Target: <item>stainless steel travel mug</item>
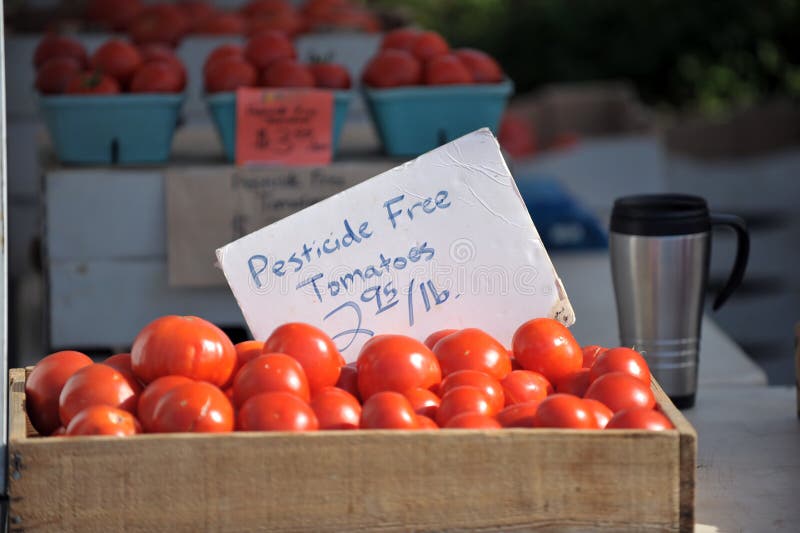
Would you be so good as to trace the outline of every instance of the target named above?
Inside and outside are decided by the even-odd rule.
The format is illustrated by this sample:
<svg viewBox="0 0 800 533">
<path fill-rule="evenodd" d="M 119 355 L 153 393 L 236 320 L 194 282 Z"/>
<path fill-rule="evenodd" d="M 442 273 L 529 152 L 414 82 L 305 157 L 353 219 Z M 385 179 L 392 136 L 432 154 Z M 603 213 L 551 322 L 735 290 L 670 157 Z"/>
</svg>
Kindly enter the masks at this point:
<svg viewBox="0 0 800 533">
<path fill-rule="evenodd" d="M 658 194 L 626 197 L 615 200 L 610 223 L 610 257 L 616 301 L 621 345 L 631 347 L 643 353 L 655 378 L 679 408 L 691 407 L 695 401 L 701 321 L 708 274 L 712 224 L 732 227 L 737 233 L 737 255 L 730 278 L 715 300 L 713 308 L 718 309 L 741 282 L 745 272 L 749 249 L 749 237 L 743 220 L 737 216 L 710 213 L 705 200 L 695 196 L 672 194 Z"/>
</svg>

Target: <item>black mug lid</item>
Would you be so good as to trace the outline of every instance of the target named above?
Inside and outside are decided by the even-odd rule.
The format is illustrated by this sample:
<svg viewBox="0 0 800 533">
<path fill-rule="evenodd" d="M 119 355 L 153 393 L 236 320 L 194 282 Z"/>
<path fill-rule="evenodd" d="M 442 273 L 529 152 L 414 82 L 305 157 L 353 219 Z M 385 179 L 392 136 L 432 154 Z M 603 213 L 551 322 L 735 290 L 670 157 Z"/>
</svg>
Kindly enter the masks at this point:
<svg viewBox="0 0 800 533">
<path fill-rule="evenodd" d="M 650 194 L 624 197 L 615 200 L 610 223 L 610 231 L 623 234 L 650 236 L 662 236 L 698 233 L 710 231 L 710 215 L 706 201 L 702 197 L 680 194 Z"/>
</svg>

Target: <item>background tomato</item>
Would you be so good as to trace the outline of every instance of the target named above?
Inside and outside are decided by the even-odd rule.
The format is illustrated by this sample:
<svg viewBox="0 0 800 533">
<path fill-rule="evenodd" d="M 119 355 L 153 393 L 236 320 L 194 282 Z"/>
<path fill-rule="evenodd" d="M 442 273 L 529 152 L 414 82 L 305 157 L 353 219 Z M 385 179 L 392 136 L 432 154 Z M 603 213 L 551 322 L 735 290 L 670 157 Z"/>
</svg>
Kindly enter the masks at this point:
<svg viewBox="0 0 800 533">
<path fill-rule="evenodd" d="M 606 427 L 608 429 L 641 429 L 659 431 L 663 430 L 674 429 L 673 424 L 662 414 L 654 410 L 642 407 L 635 407 L 620 411 L 613 416 Z"/>
<path fill-rule="evenodd" d="M 75 75 L 69 80 L 66 90 L 67 94 L 99 95 L 106 94 L 118 94 L 121 90 L 119 84 L 115 78 L 96 72 L 82 72 Z"/>
<path fill-rule="evenodd" d="M 562 324 L 556 320 L 548 318 L 538 318 L 529 321 L 520 326 L 515 333 L 512 341 L 514 356 L 525 369 L 541 373 L 553 384 L 563 377 L 581 368 L 583 360 L 583 351 L 568 329 Z"/>
<path fill-rule="evenodd" d="M 404 50 L 388 49 L 380 52 L 367 63 L 362 74 L 362 80 L 365 85 L 376 88 L 384 88 L 414 85 L 419 85 L 422 80 L 422 64 L 412 54 Z"/>
<path fill-rule="evenodd" d="M 599 429 L 598 423 L 592 411 L 589 410 L 582 399 L 571 395 L 557 393 L 546 398 L 539 406 L 534 417 L 534 427 L 589 429 Z"/>
<path fill-rule="evenodd" d="M 244 51 L 243 47 L 237 44 L 222 44 L 212 50 L 206 58 L 203 67 L 203 74 L 205 75 L 210 66 L 216 61 L 230 57 L 235 57 L 240 59 L 244 59 Z"/>
<path fill-rule="evenodd" d="M 431 58 L 425 62 L 423 74 L 423 80 L 426 85 L 433 85 L 470 84 L 474 81 L 470 71 L 459 58 L 452 54 L 446 54 L 437 56 Z"/>
<path fill-rule="evenodd" d="M 68 379 L 64 385 L 59 398 L 59 416 L 63 425 L 67 427 L 74 416 L 85 408 L 94 405 L 106 405 L 124 410 L 136 415 L 138 396 L 142 388 L 137 384 L 133 384 L 119 371 L 103 364 L 92 364 L 79 369 Z"/>
<path fill-rule="evenodd" d="M 137 416 L 145 432 L 152 432 L 155 428 L 155 413 L 156 407 L 160 399 L 168 392 L 177 386 L 194 382 L 185 376 L 164 376 L 155 380 L 146 386 L 139 396 L 137 407 Z"/>
<path fill-rule="evenodd" d="M 462 48 L 455 51 L 454 54 L 468 70 L 474 83 L 498 83 L 502 81 L 504 77 L 503 71 L 499 64 L 489 55 L 479 50 L 468 48 Z"/>
<path fill-rule="evenodd" d="M 532 401 L 540 401 L 554 392 L 553 386 L 541 373 L 524 370 L 514 370 L 507 375 L 501 382 L 504 391 L 505 405 L 510 405 Z"/>
<path fill-rule="evenodd" d="M 469 386 L 460 386 L 452 389 L 442 396 L 441 402 L 435 420 L 440 427 L 444 427 L 450 419 L 459 414 L 472 412 L 491 416 L 492 412 L 490 401 L 485 393 L 481 390 L 475 387 Z"/>
<path fill-rule="evenodd" d="M 424 340 L 424 344 L 430 349 L 432 350 L 437 342 L 443 338 L 449 335 L 458 331 L 457 329 L 442 329 L 444 330 L 439 330 L 432 333 Z"/>
<path fill-rule="evenodd" d="M 399 49 L 407 51 L 411 51 L 420 31 L 413 28 L 399 28 L 390 31 L 385 34 L 381 43 L 381 49 Z"/>
<path fill-rule="evenodd" d="M 125 31 L 136 16 L 141 10 L 143 6 L 140 0 L 88 0 L 86 10 L 87 18 L 92 21 L 101 25 L 108 29 L 115 31 Z"/>
<path fill-rule="evenodd" d="M 256 395 L 247 400 L 240 408 L 237 418 L 237 428 L 244 431 L 288 431 L 292 432 L 313 431 L 319 429 L 319 422 L 312 408 L 298 396 L 284 392 L 269 392 Z"/>
<path fill-rule="evenodd" d="M 362 410 L 361 405 L 355 397 L 343 390 L 336 387 L 326 387 L 317 392 L 310 404 L 317 418 L 320 430 L 347 430 L 358 429 Z"/>
<path fill-rule="evenodd" d="M 365 343 L 362 347 L 357 362 L 359 391 L 363 400 L 368 400 L 373 394 L 383 391 L 393 391 L 401 393 L 414 388 L 422 388 L 429 389 L 441 381 L 441 372 L 438 361 L 432 352 L 420 342 L 412 338 L 401 335 L 378 335 Z"/>
<path fill-rule="evenodd" d="M 232 405 L 222 391 L 215 386 L 205 382 L 198 381 L 175 386 L 162 395 L 156 404 L 153 416 L 153 432 L 185 432 L 212 433 L 231 432 L 234 427 L 234 413 Z"/>
<path fill-rule="evenodd" d="M 421 388 L 415 388 L 404 392 L 403 394 L 409 401 L 415 413 L 421 415 L 434 419 L 440 403 L 440 398 L 430 390 Z"/>
<path fill-rule="evenodd" d="M 80 42 L 70 37 L 54 34 L 46 34 L 39 42 L 34 52 L 34 66 L 38 68 L 42 66 L 49 60 L 56 57 L 70 57 L 77 61 L 81 69 L 88 64 L 86 50 Z"/>
<path fill-rule="evenodd" d="M 137 69 L 132 79 L 130 86 L 130 92 L 135 93 L 179 93 L 185 88 L 185 82 L 182 73 L 169 63 L 160 60 L 147 62 Z"/>
<path fill-rule="evenodd" d="M 304 371 L 299 362 L 288 355 L 280 353 L 267 353 L 259 356 L 245 364 L 236 375 L 233 384 L 233 393 L 234 405 L 238 407 L 251 397 L 266 392 L 285 392 L 297 395 L 304 401 L 308 402 L 311 396 L 308 381 Z"/>
<path fill-rule="evenodd" d="M 333 63 L 321 63 L 311 63 L 308 67 L 313 76 L 317 87 L 335 89 L 348 89 L 352 86 L 349 72 L 341 65 Z"/>
<path fill-rule="evenodd" d="M 655 399 L 649 385 L 628 374 L 620 372 L 612 372 L 598 377 L 588 388 L 585 397 L 597 400 L 604 404 L 616 413 L 624 409 L 635 407 L 643 407 L 651 409 L 655 406 Z"/>
<path fill-rule="evenodd" d="M 129 43 L 118 39 L 110 39 L 103 44 L 92 54 L 90 62 L 93 69 L 114 78 L 119 82 L 121 86 L 127 86 L 137 69 L 142 65 L 143 61 L 142 55 L 136 47 Z"/>
<path fill-rule="evenodd" d="M 588 398 L 583 399 L 585 407 L 596 417 L 599 428 L 605 428 L 614 414 L 607 406 L 596 400 Z"/>
<path fill-rule="evenodd" d="M 281 59 L 295 59 L 297 55 L 296 51 L 290 40 L 283 33 L 276 31 L 264 31 L 250 38 L 245 46 L 244 53 L 246 59 L 258 70 L 262 70 L 268 67 L 274 62 Z"/>
<path fill-rule="evenodd" d="M 439 55 L 449 54 L 450 48 L 445 39 L 437 33 L 432 31 L 423 31 L 418 33 L 411 50 L 415 57 L 421 61 L 425 61 Z"/>
<path fill-rule="evenodd" d="M 168 63 L 173 66 L 180 76 L 182 85 L 186 84 L 186 71 L 182 62 L 172 48 L 165 45 L 156 43 L 149 43 L 139 46 L 140 53 L 142 54 L 143 62 L 147 63 L 151 61 L 163 61 Z"/>
<path fill-rule="evenodd" d="M 264 344 L 264 353 L 274 352 L 283 353 L 289 355 L 298 361 L 305 372 L 310 390 L 312 395 L 323 387 L 334 386 L 339 378 L 342 359 L 330 337 L 320 329 L 308 324 L 300 323 L 287 323 L 276 328 Z"/>
<path fill-rule="evenodd" d="M 305 65 L 298 62 L 293 59 L 280 59 L 273 62 L 261 72 L 260 79 L 260 85 L 268 87 L 296 88 L 305 87 L 315 87 L 315 79 L 311 70 Z"/>
<path fill-rule="evenodd" d="M 55 57 L 46 61 L 38 70 L 36 75 L 35 86 L 38 91 L 43 94 L 60 94 L 66 92 L 70 79 L 82 71 L 82 67 L 77 59 L 70 57 Z"/>
<path fill-rule="evenodd" d="M 95 405 L 86 408 L 74 416 L 67 427 L 64 434 L 70 436 L 88 436 L 95 435 L 118 436 L 130 436 L 141 432 L 141 426 L 134 416 L 126 411 L 105 405 Z"/>
<path fill-rule="evenodd" d="M 363 404 L 360 425 L 361 429 L 418 429 L 417 416 L 408 400 L 400 393 L 390 391 L 376 392 Z"/>
<path fill-rule="evenodd" d="M 612 372 L 623 372 L 631 375 L 639 379 L 649 386 L 650 382 L 650 373 L 649 368 L 645 360 L 639 352 L 625 347 L 619 347 L 610 349 L 598 355 L 591 368 L 589 381 L 593 382 L 600 376 Z"/>
<path fill-rule="evenodd" d="M 448 429 L 501 429 L 502 427 L 498 421 L 491 417 L 483 414 L 469 412 L 471 413 L 463 413 L 455 416 L 450 419 L 445 427 Z"/>
<path fill-rule="evenodd" d="M 145 6 L 129 24 L 128 32 L 132 40 L 137 44 L 152 43 L 158 43 L 176 46 L 189 29 L 189 23 L 183 12 L 177 7 L 171 4 L 160 3 Z"/>
<path fill-rule="evenodd" d="M 84 354 L 76 351 L 62 351 L 48 355 L 38 362 L 28 376 L 25 385 L 25 405 L 28 416 L 33 426 L 40 435 L 49 435 L 61 425 L 59 414 L 59 399 L 62 389 L 69 378 L 80 369 L 93 364 L 92 360 Z"/>
<path fill-rule="evenodd" d="M 591 368 L 594 362 L 599 355 L 607 350 L 607 348 L 597 345 L 590 345 L 582 347 L 583 353 L 583 359 L 582 368 Z"/>
<path fill-rule="evenodd" d="M 583 397 L 589 385 L 589 369 L 582 368 L 565 376 L 556 382 L 555 388 L 556 392 L 570 394 L 580 397 Z"/>
<path fill-rule="evenodd" d="M 503 427 L 526 427 L 530 428 L 534 427 L 534 423 L 535 415 L 541 402 L 540 400 L 533 400 L 507 406 L 496 415 L 496 418 Z"/>
<path fill-rule="evenodd" d="M 460 370 L 449 375 L 442 381 L 439 392 L 442 395 L 459 386 L 472 386 L 477 388 L 484 392 L 490 403 L 490 414 L 494 415 L 500 411 L 505 405 L 505 396 L 503 388 L 499 381 L 485 373 L 474 370 Z"/>
<path fill-rule="evenodd" d="M 258 81 L 258 73 L 254 67 L 244 59 L 232 56 L 227 58 L 222 58 L 209 63 L 204 75 L 204 85 L 206 93 L 226 92 L 233 91 L 240 87 L 255 87 Z"/>
<path fill-rule="evenodd" d="M 502 380 L 511 370 L 511 364 L 507 349 L 502 344 L 487 333 L 477 328 L 466 328 L 458 331 L 439 340 L 434 347 L 433 351 L 439 361 L 443 376 L 447 376 L 452 373 L 461 370 L 476 370 L 486 373 L 498 380 Z"/>
</svg>

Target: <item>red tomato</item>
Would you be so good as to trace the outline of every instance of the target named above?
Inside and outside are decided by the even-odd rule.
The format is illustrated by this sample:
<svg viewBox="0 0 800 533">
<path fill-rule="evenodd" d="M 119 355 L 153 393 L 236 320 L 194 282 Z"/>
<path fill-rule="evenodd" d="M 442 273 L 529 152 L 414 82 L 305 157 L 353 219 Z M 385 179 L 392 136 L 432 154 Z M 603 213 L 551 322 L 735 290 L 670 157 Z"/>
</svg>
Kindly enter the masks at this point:
<svg viewBox="0 0 800 533">
<path fill-rule="evenodd" d="M 499 64 L 490 56 L 483 51 L 467 48 L 455 50 L 454 54 L 462 63 L 470 73 L 474 83 L 497 83 L 502 81 L 504 77 L 503 71 Z"/>
<path fill-rule="evenodd" d="M 373 395 L 363 404 L 360 425 L 361 429 L 418 429 L 417 416 L 408 400 L 400 393 L 389 391 L 382 391 Z"/>
<path fill-rule="evenodd" d="M 324 430 L 340 429 L 345 430 L 358 429 L 362 410 L 361 405 L 355 397 L 343 390 L 336 387 L 326 387 L 317 392 L 310 404 L 319 422 L 319 429 Z"/>
<path fill-rule="evenodd" d="M 450 53 L 450 47 L 444 38 L 438 33 L 431 31 L 423 31 L 418 34 L 411 50 L 415 57 L 421 61 L 426 61 L 436 56 Z"/>
<path fill-rule="evenodd" d="M 502 380 L 511 370 L 511 362 L 506 348 L 499 342 L 487 333 L 477 328 L 466 328 L 447 336 L 438 341 L 433 350 L 440 363 L 443 377 L 460 370 L 477 370 L 488 374 L 498 380 Z"/>
<path fill-rule="evenodd" d="M 448 54 L 433 57 L 426 61 L 424 67 L 423 80 L 425 84 L 430 85 L 473 84 L 473 78 L 470 72 L 467 68 L 455 55 Z"/>
<path fill-rule="evenodd" d="M 534 422 L 535 416 L 541 401 L 537 400 L 513 404 L 506 407 L 497 414 L 496 418 L 503 427 L 525 427 L 530 428 L 534 427 Z"/>
<path fill-rule="evenodd" d="M 55 57 L 46 61 L 38 70 L 36 75 L 35 86 L 38 91 L 44 94 L 60 94 L 65 92 L 68 86 L 70 79 L 81 72 L 82 68 L 80 63 L 75 59 L 71 57 Z"/>
<path fill-rule="evenodd" d="M 161 433 L 174 432 L 220 433 L 234 431 L 234 410 L 229 400 L 219 388 L 207 382 L 199 381 L 177 385 L 165 392 L 157 402 L 153 416 L 152 431 Z"/>
<path fill-rule="evenodd" d="M 215 62 L 219 60 L 231 57 L 242 59 L 244 59 L 244 52 L 242 47 L 237 44 L 224 44 L 215 48 L 207 57 L 204 63 L 203 70 L 204 77 L 205 76 L 211 65 Z"/>
<path fill-rule="evenodd" d="M 39 42 L 34 52 L 34 66 L 38 68 L 42 66 L 49 60 L 58 57 L 69 57 L 77 61 L 81 68 L 87 65 L 87 54 L 85 49 L 81 43 L 75 39 L 65 36 L 54 34 L 46 34 Z"/>
<path fill-rule="evenodd" d="M 520 370 L 524 370 L 523 368 L 517 360 L 513 356 L 513 351 L 509 350 L 509 354 L 510 358 L 512 371 Z"/>
<path fill-rule="evenodd" d="M 145 44 L 139 47 L 140 53 L 142 54 L 143 62 L 147 63 L 151 61 L 164 61 L 172 65 L 179 74 L 181 78 L 181 83 L 185 85 L 186 81 L 186 71 L 182 62 L 172 49 L 162 44 L 151 43 Z"/>
<path fill-rule="evenodd" d="M 612 372 L 598 377 L 588 388 L 584 397 L 597 400 L 604 404 L 616 413 L 624 409 L 635 407 L 643 407 L 651 409 L 655 406 L 655 399 L 649 385 L 630 375 L 622 372 Z"/>
<path fill-rule="evenodd" d="M 251 0 L 240 8 L 242 15 L 246 17 L 271 16 L 279 15 L 283 13 L 293 13 L 295 8 L 286 0 Z"/>
<path fill-rule="evenodd" d="M 134 373 L 146 384 L 159 377 L 169 375 L 183 375 L 197 381 L 206 381 L 214 385 L 221 386 L 227 382 L 236 364 L 236 350 L 225 333 L 213 324 L 199 317 L 170 315 L 156 319 L 142 329 L 134 340 L 131 352 Z"/>
<path fill-rule="evenodd" d="M 91 364 L 78 370 L 68 379 L 64 385 L 59 398 L 59 416 L 63 425 L 67 426 L 75 415 L 87 407 L 94 405 L 106 405 L 122 409 L 135 415 L 139 394 L 141 390 L 141 386 L 131 384 L 122 373 L 111 367 L 101 364 Z"/>
<path fill-rule="evenodd" d="M 541 373 L 553 384 L 563 377 L 581 368 L 583 357 L 583 353 L 580 346 L 566 327 L 556 320 L 548 318 L 536 318 L 525 323 L 517 329 L 512 340 L 514 355 L 525 369 Z"/>
<path fill-rule="evenodd" d="M 273 15 L 263 16 L 264 15 L 245 19 L 245 31 L 248 36 L 254 36 L 267 31 L 272 31 L 282 33 L 288 37 L 292 37 L 302 31 L 304 23 L 303 19 L 293 12 L 286 12 Z"/>
<path fill-rule="evenodd" d="M 450 390 L 462 386 L 472 386 L 477 388 L 484 392 L 489 400 L 490 404 L 490 414 L 493 415 L 499 412 L 505 406 L 505 396 L 502 384 L 486 373 L 474 370 L 460 370 L 449 375 L 442 381 L 439 392 L 443 396 Z"/>
<path fill-rule="evenodd" d="M 505 406 L 532 401 L 541 401 L 554 391 L 553 387 L 550 383 L 541 373 L 524 370 L 514 370 L 500 382 L 504 390 Z"/>
<path fill-rule="evenodd" d="M 424 344 L 430 349 L 432 350 L 437 342 L 443 338 L 449 335 L 458 331 L 457 329 L 446 329 L 442 330 L 439 330 L 432 333 L 424 340 Z"/>
<path fill-rule="evenodd" d="M 88 0 L 86 10 L 87 18 L 92 21 L 114 31 L 125 31 L 133 20 L 139 13 L 143 7 L 141 0 Z"/>
<path fill-rule="evenodd" d="M 430 418 L 426 416 L 417 414 L 416 418 L 418 426 L 418 429 L 423 430 L 438 430 L 439 426 Z"/>
<path fill-rule="evenodd" d="M 242 58 L 232 57 L 217 60 L 208 65 L 204 78 L 205 91 L 208 93 L 225 92 L 233 91 L 240 87 L 252 87 L 256 86 L 258 79 L 258 74 L 255 68 L 249 63 Z"/>
<path fill-rule="evenodd" d="M 623 372 L 631 375 L 641 380 L 649 386 L 650 382 L 650 373 L 649 368 L 645 360 L 639 352 L 625 347 L 611 348 L 600 355 L 599 354 L 591 368 L 589 381 L 593 382 L 600 376 L 612 372 Z"/>
<path fill-rule="evenodd" d="M 415 413 L 434 419 L 440 403 L 440 398 L 430 390 L 421 388 L 415 388 L 404 392 L 403 394 L 410 402 Z"/>
<path fill-rule="evenodd" d="M 136 71 L 141 65 L 143 61 L 142 55 L 136 47 L 131 44 L 118 39 L 112 39 L 107 41 L 93 53 L 90 60 L 92 68 L 107 75 L 114 77 L 122 86 L 127 86 Z"/>
<path fill-rule="evenodd" d="M 199 34 L 212 35 L 236 35 L 243 34 L 246 28 L 245 21 L 239 14 L 233 13 L 226 13 L 218 13 L 211 17 L 206 18 L 200 21 L 195 27 L 194 31 Z"/>
<path fill-rule="evenodd" d="M 520 158 L 535 154 L 537 150 L 537 137 L 535 129 L 531 120 L 520 112 L 506 111 L 503 115 L 501 121 L 498 134 L 498 139 L 503 149 L 510 155 L 515 158 Z"/>
<path fill-rule="evenodd" d="M 450 419 L 459 414 L 464 413 L 471 412 L 492 416 L 492 407 L 486 393 L 476 387 L 468 386 L 460 386 L 452 389 L 442 396 L 441 402 L 436 417 L 436 422 L 440 427 L 444 427 Z"/>
<path fill-rule="evenodd" d="M 611 419 L 606 427 L 608 429 L 640 429 L 658 431 L 674 429 L 673 424 L 662 414 L 654 410 L 642 407 L 635 407 L 618 411 Z"/>
<path fill-rule="evenodd" d="M 130 23 L 128 32 L 132 40 L 137 44 L 150 43 L 158 43 L 176 46 L 187 32 L 189 28 L 189 22 L 181 10 L 173 4 L 162 3 L 149 5 L 143 9 L 139 13 Z"/>
<path fill-rule="evenodd" d="M 173 376 L 160 377 L 149 384 L 145 388 L 140 394 L 137 406 L 137 415 L 145 432 L 152 432 L 156 426 L 155 415 L 155 411 L 159 401 L 169 391 L 178 386 L 194 382 L 185 376 Z"/>
<path fill-rule="evenodd" d="M 30 420 L 33 426 L 40 435 L 49 435 L 61 425 L 59 414 L 59 398 L 65 384 L 72 375 L 80 369 L 93 364 L 92 360 L 84 354 L 74 351 L 62 351 L 48 355 L 38 362 L 29 375 L 25 384 L 25 406 Z"/>
<path fill-rule="evenodd" d="M 294 47 L 291 42 L 283 33 L 274 31 L 265 31 L 249 39 L 244 50 L 245 57 L 256 69 L 261 70 L 265 69 L 274 62 L 281 59 L 295 59 L 297 55 Z"/>
<path fill-rule="evenodd" d="M 349 89 L 351 85 L 350 75 L 346 68 L 341 65 L 333 63 L 311 63 L 308 67 L 314 77 L 316 86 L 321 88 L 338 89 Z"/>
<path fill-rule="evenodd" d="M 376 88 L 384 88 L 414 85 L 419 85 L 422 80 L 422 67 L 420 61 L 410 53 L 402 50 L 389 49 L 380 52 L 369 61 L 362 74 L 362 80 L 365 85 Z"/>
<path fill-rule="evenodd" d="M 480 413 L 469 412 L 459 414 L 451 418 L 447 423 L 445 428 L 450 429 L 501 429 L 502 427 L 498 421 L 491 417 Z"/>
<path fill-rule="evenodd" d="M 244 431 L 288 431 L 293 432 L 314 431 L 319 429 L 319 422 L 313 410 L 309 405 L 296 395 L 284 392 L 267 392 L 252 397 L 241 406 L 237 418 L 237 429 Z"/>
<path fill-rule="evenodd" d="M 358 372 L 354 362 L 341 367 L 340 377 L 336 384 L 337 387 L 351 394 L 360 401 L 361 401 L 360 393 L 358 389 Z"/>
<path fill-rule="evenodd" d="M 259 356 L 245 364 L 236 375 L 233 383 L 234 405 L 238 407 L 251 397 L 266 392 L 288 392 L 296 395 L 306 402 L 310 401 L 310 394 L 308 380 L 302 367 L 298 361 L 288 355 L 280 353 L 268 353 Z"/>
<path fill-rule="evenodd" d="M 598 422 L 593 413 L 587 407 L 582 399 L 571 395 L 558 393 L 550 396 L 541 402 L 534 417 L 534 427 L 564 428 L 587 429 L 599 429 Z"/>
<path fill-rule="evenodd" d="M 130 85 L 130 92 L 135 93 L 178 93 L 184 90 L 185 84 L 181 72 L 172 65 L 164 61 L 152 61 L 142 65 L 136 72 Z"/>
<path fill-rule="evenodd" d="M 94 435 L 117 436 L 121 437 L 134 435 L 141 432 L 141 426 L 134 416 L 126 411 L 106 405 L 94 405 L 84 409 L 73 417 L 66 429 L 64 434 L 68 436 L 90 436 Z"/>
<path fill-rule="evenodd" d="M 299 63 L 292 59 L 283 59 L 272 62 L 267 68 L 262 71 L 259 82 L 260 86 L 286 88 L 315 87 L 315 81 L 314 76 L 311 71 L 306 65 Z"/>
<path fill-rule="evenodd" d="M 55 437 L 64 436 L 66 435 L 66 428 L 63 426 L 59 426 L 55 431 L 50 434 L 51 437 Z"/>
<path fill-rule="evenodd" d="M 583 360 L 582 367 L 585 368 L 591 368 L 591 367 L 598 356 L 608 349 L 598 345 L 589 345 L 582 348 L 583 352 Z"/>
<path fill-rule="evenodd" d="M 320 329 L 308 324 L 300 323 L 286 323 L 275 329 L 265 343 L 264 352 L 275 352 L 287 354 L 296 359 L 302 366 L 307 378 L 311 394 L 327 386 L 334 386 L 337 382 L 340 374 L 341 358 L 335 345 L 329 336 Z"/>
<path fill-rule="evenodd" d="M 429 389 L 441 381 L 441 371 L 438 361 L 432 352 L 417 340 L 401 335 L 378 335 L 366 342 L 362 347 L 357 362 L 358 384 L 361 397 L 364 401 L 377 392 L 386 391 L 404 392 L 414 388 Z"/>
<path fill-rule="evenodd" d="M 589 385 L 589 369 L 582 368 L 561 378 L 557 383 L 556 381 L 555 390 L 560 393 L 572 394 L 573 396 L 583 397 Z"/>
<path fill-rule="evenodd" d="M 237 358 L 235 367 L 228 381 L 222 387 L 223 389 L 232 388 L 232 384 L 235 377 L 241 367 L 251 360 L 261 355 L 263 351 L 263 347 L 264 343 L 261 341 L 249 340 L 238 343 L 234 346 Z"/>
<path fill-rule="evenodd" d="M 606 406 L 597 400 L 585 398 L 583 401 L 586 408 L 589 411 L 594 415 L 600 429 L 602 429 L 606 427 L 609 421 L 613 416 L 613 412 Z"/>
<path fill-rule="evenodd" d="M 201 0 L 181 0 L 175 4 L 183 14 L 187 22 L 188 31 L 194 31 L 200 22 L 220 15 L 213 6 L 206 2 Z"/>
<path fill-rule="evenodd" d="M 118 94 L 121 90 L 119 84 L 115 78 L 96 72 L 82 72 L 73 76 L 67 84 L 66 93 L 76 95 L 99 95 Z"/>
<path fill-rule="evenodd" d="M 411 52 L 415 42 L 419 34 L 418 30 L 411 28 L 400 28 L 387 32 L 384 36 L 381 45 L 381 49 L 399 49 Z"/>
<path fill-rule="evenodd" d="M 132 369 L 132 359 L 130 354 L 126 353 L 121 353 L 110 356 L 101 363 L 113 368 L 122 373 L 131 385 L 132 388 L 141 387 L 141 385 L 134 373 Z"/>
</svg>

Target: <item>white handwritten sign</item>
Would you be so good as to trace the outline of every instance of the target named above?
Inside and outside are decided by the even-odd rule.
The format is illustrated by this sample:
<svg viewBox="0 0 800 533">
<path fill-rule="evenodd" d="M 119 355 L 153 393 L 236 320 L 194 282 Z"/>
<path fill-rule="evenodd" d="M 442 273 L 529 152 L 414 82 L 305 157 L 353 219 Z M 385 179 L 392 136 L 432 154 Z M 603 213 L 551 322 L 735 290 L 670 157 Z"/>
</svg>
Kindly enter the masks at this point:
<svg viewBox="0 0 800 533">
<path fill-rule="evenodd" d="M 497 142 L 488 129 L 481 129 L 250 234 L 217 250 L 218 261 L 256 339 L 264 339 L 280 324 L 291 321 L 309 322 L 328 332 L 349 362 L 356 359 L 362 343 L 379 333 L 402 333 L 421 339 L 436 330 L 447 328 L 481 327 L 508 345 L 515 329 L 524 321 L 536 317 L 555 317 L 570 326 L 575 320 L 572 308 L 500 152 Z"/>
</svg>

